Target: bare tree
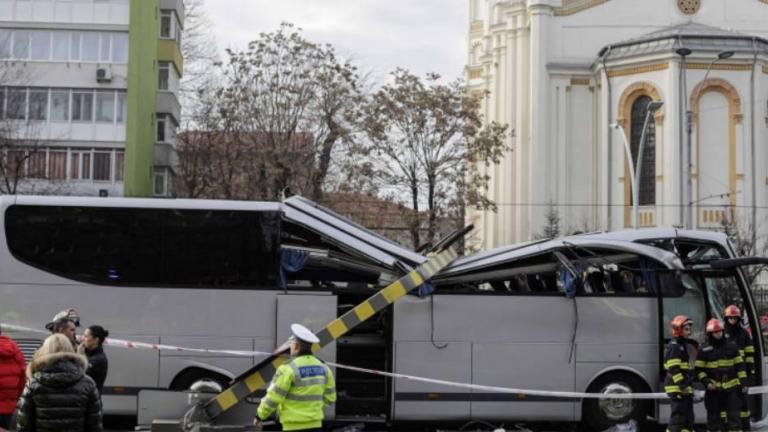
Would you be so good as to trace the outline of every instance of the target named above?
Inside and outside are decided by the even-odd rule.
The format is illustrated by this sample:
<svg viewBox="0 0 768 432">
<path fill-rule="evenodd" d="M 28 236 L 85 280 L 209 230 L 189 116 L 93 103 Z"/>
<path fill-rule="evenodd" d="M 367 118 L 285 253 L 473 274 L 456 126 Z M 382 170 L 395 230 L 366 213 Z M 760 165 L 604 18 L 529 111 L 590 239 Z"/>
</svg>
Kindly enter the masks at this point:
<svg viewBox="0 0 768 432">
<path fill-rule="evenodd" d="M 548 210 L 545 216 L 545 223 L 542 228 L 540 233 L 533 235 L 534 240 L 547 239 L 554 239 L 560 237 L 561 233 L 561 220 L 558 209 L 554 203 L 550 201 Z"/>
<path fill-rule="evenodd" d="M 213 25 L 205 10 L 205 0 L 184 0 L 185 16 L 181 44 L 181 49 L 184 60 L 184 74 L 180 83 L 180 94 L 182 110 L 182 123 L 188 123 L 193 122 L 193 115 L 198 108 L 200 101 L 200 89 L 210 89 L 215 76 L 216 69 L 214 66 L 219 59 L 217 43 L 211 29 Z"/>
<path fill-rule="evenodd" d="M 492 122 L 484 124 L 479 109 L 480 100 L 469 96 L 463 82 L 459 80 L 446 84 L 440 84 L 438 74 L 428 74 L 424 80 L 403 69 L 392 72 L 393 82 L 384 86 L 372 96 L 364 108 L 361 126 L 366 138 L 355 145 L 352 165 L 347 167 L 350 177 L 365 175 L 382 191 L 408 197 L 408 204 L 413 210 L 409 223 L 414 246 L 433 242 L 440 218 L 450 218 L 463 225 L 465 208 L 471 206 L 486 209 L 495 209 L 495 205 L 486 195 L 488 179 L 477 167 L 498 162 L 506 150 L 505 139 L 509 133 L 508 126 Z M 426 226 L 426 238 L 422 240 L 420 232 L 422 225 Z"/>
<path fill-rule="evenodd" d="M 212 187 L 206 194 L 215 197 L 253 199 L 276 199 L 287 189 L 319 200 L 334 166 L 335 155 L 340 144 L 350 139 L 360 97 L 356 67 L 338 59 L 333 47 L 307 41 L 291 24 L 282 24 L 277 31 L 262 34 L 243 51 L 227 50 L 228 60 L 222 65 L 220 73 L 221 81 L 214 89 L 205 89 L 206 98 L 202 99 L 193 118 L 199 129 L 219 133 L 210 135 L 210 142 L 218 150 L 211 153 Z M 198 175 L 199 170 L 187 170 L 180 175 Z M 196 182 L 186 179 L 181 181 L 190 185 Z"/>
<path fill-rule="evenodd" d="M 764 256 L 768 255 L 768 242 L 764 232 L 760 226 L 755 226 L 748 218 L 735 215 L 721 221 L 722 230 L 728 237 L 735 250 L 736 255 L 741 257 L 752 256 Z M 761 273 L 765 270 L 765 266 L 745 266 L 743 272 L 750 285 L 754 284 L 758 279 Z"/>
</svg>

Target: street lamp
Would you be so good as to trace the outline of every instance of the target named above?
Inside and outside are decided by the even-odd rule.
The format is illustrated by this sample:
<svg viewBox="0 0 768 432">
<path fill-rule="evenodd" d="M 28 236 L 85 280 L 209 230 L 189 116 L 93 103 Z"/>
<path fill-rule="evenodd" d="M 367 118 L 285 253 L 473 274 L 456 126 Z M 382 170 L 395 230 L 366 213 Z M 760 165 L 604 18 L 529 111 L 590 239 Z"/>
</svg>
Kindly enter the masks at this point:
<svg viewBox="0 0 768 432">
<path fill-rule="evenodd" d="M 692 190 L 690 170 L 691 168 L 690 164 L 691 160 L 690 156 L 691 140 L 692 115 L 689 109 L 688 104 L 687 87 L 686 58 L 693 52 L 689 48 L 681 47 L 676 50 L 676 53 L 681 56 L 681 67 L 680 71 L 682 78 L 682 88 L 680 93 L 682 96 L 685 114 L 686 130 L 686 144 L 683 148 L 681 142 L 682 151 L 680 163 L 681 173 L 686 180 L 684 189 L 681 180 L 681 185 L 679 191 L 681 195 L 681 212 L 680 214 L 683 220 L 683 227 L 690 228 L 688 208 L 683 209 L 684 197 L 689 197 L 689 190 Z"/>
<path fill-rule="evenodd" d="M 692 126 L 693 114 L 688 105 L 687 85 L 685 65 L 686 57 L 692 53 L 690 49 L 682 47 L 676 50 L 676 53 L 682 57 L 683 89 L 684 101 L 686 113 L 686 151 L 685 157 L 687 168 L 685 169 L 686 181 L 686 200 L 688 203 L 685 218 L 685 228 L 692 229 L 693 213 L 692 174 Z M 709 64 L 702 82 L 706 82 L 711 71 L 715 63 L 732 57 L 736 53 L 733 51 L 722 51 L 717 54 L 716 58 L 712 60 Z"/>
<path fill-rule="evenodd" d="M 627 161 L 629 167 L 632 192 L 633 212 L 633 226 L 636 230 L 639 226 L 639 184 L 641 176 L 644 145 L 651 119 L 656 111 L 657 111 L 663 106 L 663 102 L 659 101 L 650 101 L 647 106 L 647 111 L 642 130 L 638 151 L 637 161 L 633 163 L 630 144 L 627 139 L 625 130 L 620 124 L 616 123 L 610 125 L 620 131 L 624 144 Z"/>
</svg>

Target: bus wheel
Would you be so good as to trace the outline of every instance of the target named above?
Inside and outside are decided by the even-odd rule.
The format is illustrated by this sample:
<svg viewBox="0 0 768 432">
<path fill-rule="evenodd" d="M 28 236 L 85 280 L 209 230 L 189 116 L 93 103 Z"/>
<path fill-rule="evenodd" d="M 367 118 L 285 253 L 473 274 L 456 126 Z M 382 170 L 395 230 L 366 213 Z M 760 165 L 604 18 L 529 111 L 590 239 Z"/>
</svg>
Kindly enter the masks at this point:
<svg viewBox="0 0 768 432">
<path fill-rule="evenodd" d="M 588 430 L 601 431 L 609 428 L 614 425 L 634 420 L 640 424 L 646 419 L 650 409 L 650 404 L 648 400 L 597 399 L 585 399 L 582 404 L 582 422 L 587 426 Z M 592 393 L 641 393 L 651 391 L 642 379 L 633 374 L 625 372 L 617 372 L 604 375 L 595 380 L 589 387 L 587 392 Z"/>
<path fill-rule="evenodd" d="M 230 381 L 229 377 L 208 370 L 197 368 L 189 368 L 180 373 L 172 382 L 169 389 L 176 391 L 180 391 L 189 390 L 197 387 L 204 386 L 208 382 L 212 381 L 217 384 L 223 389 L 227 388 Z"/>
</svg>

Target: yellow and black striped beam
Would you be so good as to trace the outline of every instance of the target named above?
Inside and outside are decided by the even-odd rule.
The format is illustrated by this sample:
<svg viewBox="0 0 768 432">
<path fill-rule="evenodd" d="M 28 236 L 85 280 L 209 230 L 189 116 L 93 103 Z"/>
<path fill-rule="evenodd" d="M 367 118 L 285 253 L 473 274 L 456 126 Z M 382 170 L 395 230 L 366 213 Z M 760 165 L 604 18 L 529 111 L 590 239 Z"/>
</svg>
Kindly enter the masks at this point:
<svg viewBox="0 0 768 432">
<path fill-rule="evenodd" d="M 349 311 L 327 325 L 316 334 L 321 342 L 313 346 L 313 351 L 317 351 L 324 346 L 334 341 L 358 325 L 404 296 L 409 292 L 418 287 L 454 260 L 457 254 L 453 248 L 449 248 L 444 251 L 430 257 L 427 261 L 396 281 L 381 290 Z M 283 350 L 268 357 L 236 379 L 233 385 L 209 401 L 204 407 L 207 417 L 212 420 L 258 390 L 267 386 L 279 366 L 287 362 L 287 350 Z"/>
</svg>

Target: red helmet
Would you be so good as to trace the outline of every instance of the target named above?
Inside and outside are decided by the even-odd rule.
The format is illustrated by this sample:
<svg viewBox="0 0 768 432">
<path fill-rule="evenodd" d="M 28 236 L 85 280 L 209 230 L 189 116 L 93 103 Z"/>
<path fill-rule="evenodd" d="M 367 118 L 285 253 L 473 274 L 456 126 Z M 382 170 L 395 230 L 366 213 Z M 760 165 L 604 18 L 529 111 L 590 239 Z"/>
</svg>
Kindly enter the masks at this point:
<svg viewBox="0 0 768 432">
<path fill-rule="evenodd" d="M 684 336 L 683 329 L 685 326 L 693 323 L 694 322 L 684 315 L 678 315 L 673 318 L 670 322 L 670 328 L 672 337 L 680 337 Z"/>
<path fill-rule="evenodd" d="M 740 318 L 741 316 L 741 312 L 739 308 L 735 305 L 730 305 L 725 308 L 724 315 L 726 318 L 731 317 L 736 317 Z"/>
<path fill-rule="evenodd" d="M 722 323 L 719 319 L 713 318 L 708 321 L 706 325 L 706 333 L 714 333 L 718 332 L 723 331 L 723 327 Z"/>
</svg>

